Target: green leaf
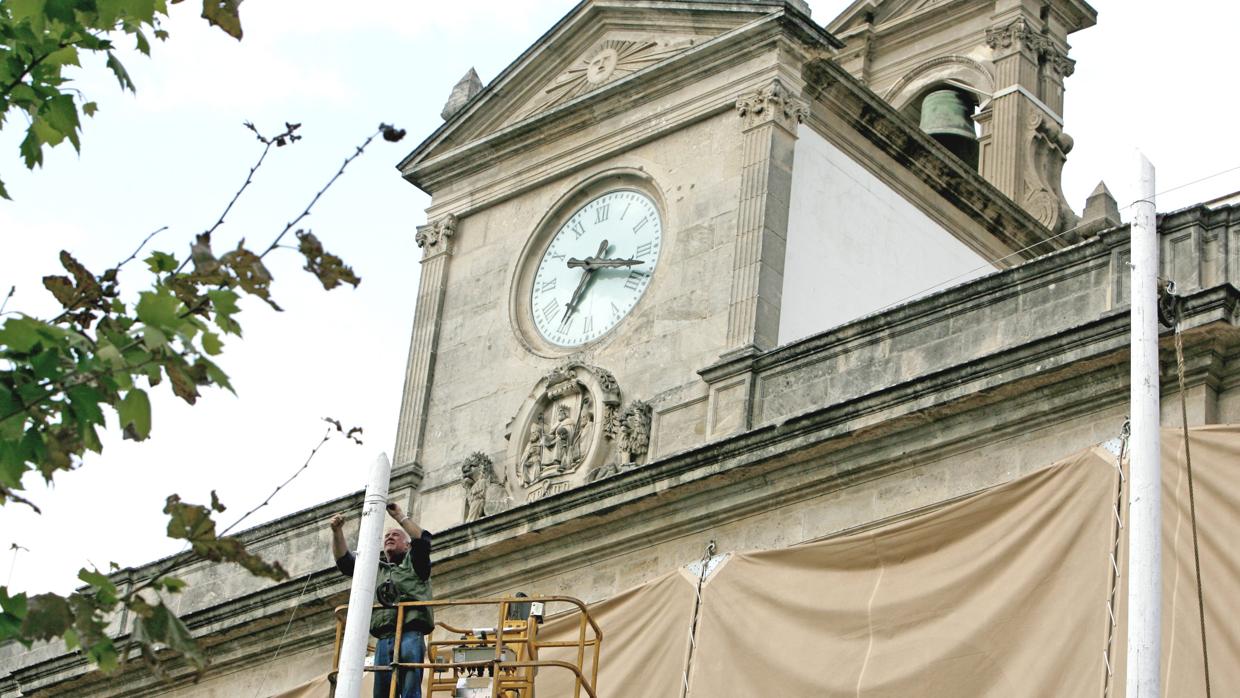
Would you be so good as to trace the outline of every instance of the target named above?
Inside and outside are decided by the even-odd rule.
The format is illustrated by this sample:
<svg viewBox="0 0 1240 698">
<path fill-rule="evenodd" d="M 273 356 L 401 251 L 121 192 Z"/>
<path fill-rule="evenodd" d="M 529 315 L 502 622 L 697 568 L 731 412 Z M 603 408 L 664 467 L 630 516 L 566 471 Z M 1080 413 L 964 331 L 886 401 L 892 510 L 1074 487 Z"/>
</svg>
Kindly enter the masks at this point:
<svg viewBox="0 0 1240 698">
<path fill-rule="evenodd" d="M 93 117 L 98 110 L 98 106 L 94 101 L 83 103 L 82 112 L 89 117 Z"/>
<path fill-rule="evenodd" d="M 0 330 L 0 348 L 5 348 L 20 353 L 28 353 L 42 340 L 38 331 L 44 324 L 27 316 L 8 319 Z"/>
<path fill-rule="evenodd" d="M 175 271 L 179 264 L 177 260 L 173 255 L 159 251 L 154 251 L 145 261 L 148 267 L 153 273 L 163 273 Z"/>
<path fill-rule="evenodd" d="M 97 570 L 82 568 L 79 572 L 78 578 L 83 582 L 91 587 L 94 600 L 99 606 L 110 611 L 119 601 L 118 591 L 115 585 L 107 575 Z"/>
<path fill-rule="evenodd" d="M 141 646 L 144 657 L 153 668 L 158 667 L 158 660 L 155 653 L 157 648 L 163 647 L 179 653 L 200 672 L 208 666 L 208 658 L 196 641 L 187 627 L 162 601 L 156 605 L 134 603 L 136 614 L 132 637 Z"/>
<path fill-rule="evenodd" d="M 19 147 L 19 151 L 27 168 L 32 170 L 38 165 L 42 165 L 42 149 L 43 141 L 36 134 L 35 126 L 32 124 Z"/>
<path fill-rule="evenodd" d="M 167 499 L 164 511 L 170 518 L 166 533 L 170 538 L 187 540 L 195 553 L 209 560 L 220 562 L 236 562 L 255 575 L 278 581 L 289 578 L 287 574 L 279 563 L 268 563 L 260 557 L 247 551 L 239 539 L 232 537 L 217 537 L 215 523 L 212 519 L 210 510 L 203 506 L 183 503 L 178 495 L 171 495 Z M 222 506 L 213 494 L 213 506 L 222 510 Z"/>
<path fill-rule="evenodd" d="M 185 581 L 179 578 L 173 577 L 164 577 L 155 581 L 156 585 L 160 586 L 167 591 L 171 593 L 178 593 L 184 589 L 187 585 Z"/>
<path fill-rule="evenodd" d="M 150 325 L 148 325 L 142 328 L 143 343 L 146 348 L 151 351 L 155 351 L 167 345 L 168 341 L 168 337 L 159 329 Z"/>
<path fill-rule="evenodd" d="M 241 310 L 238 305 L 238 295 L 233 291 L 225 289 L 208 290 L 208 297 L 215 312 L 215 323 L 221 330 L 227 334 L 241 335 L 241 327 L 232 317 Z"/>
<path fill-rule="evenodd" d="M 78 51 L 76 47 L 72 46 L 67 46 L 51 53 L 43 62 L 44 65 L 55 66 L 71 65 L 76 66 L 80 66 Z"/>
<path fill-rule="evenodd" d="M 136 314 L 143 323 L 173 332 L 180 323 L 179 313 L 180 301 L 165 289 L 161 288 L 157 291 L 144 291 L 139 294 L 139 300 L 135 309 Z"/>
<path fill-rule="evenodd" d="M 208 331 L 204 331 L 201 342 L 204 352 L 212 356 L 219 355 L 222 351 L 223 344 L 218 334 Z"/>
<path fill-rule="evenodd" d="M 113 72 L 122 88 L 136 93 L 136 88 L 129 75 L 123 65 L 111 51 L 106 51 L 107 56 L 106 67 Z"/>
<path fill-rule="evenodd" d="M 128 392 L 125 396 L 117 405 L 117 410 L 122 429 L 124 434 L 124 438 L 139 441 L 145 440 L 149 435 L 151 428 L 151 408 L 149 397 L 146 392 L 140 389 L 134 388 Z"/>
<path fill-rule="evenodd" d="M 24 638 L 36 641 L 46 641 L 61 637 L 73 624 L 74 617 L 68 602 L 65 598 L 55 594 L 45 593 L 28 598 L 26 615 L 23 619 L 20 632 Z"/>
<path fill-rule="evenodd" d="M 10 639 L 21 639 L 20 632 L 23 620 L 27 613 L 27 598 L 25 593 L 20 593 L 10 597 L 7 587 L 0 586 L 0 644 Z M 30 640 L 22 640 L 28 647 Z"/>
<path fill-rule="evenodd" d="M 61 94 L 47 101 L 39 113 L 45 118 L 48 125 L 70 140 L 74 147 L 80 151 L 80 141 L 78 135 L 80 123 L 76 105 L 72 96 L 67 94 Z"/>
<path fill-rule="evenodd" d="M 239 15 L 239 6 L 242 0 L 203 0 L 203 8 L 202 17 L 211 24 L 219 27 L 229 35 L 239 40 L 242 38 L 242 30 Z"/>
<path fill-rule="evenodd" d="M 43 18 L 46 0 L 7 0 L 5 5 L 8 5 L 14 23 L 19 23 L 25 20 L 39 18 Z M 42 31 L 37 26 L 35 31 Z"/>
</svg>

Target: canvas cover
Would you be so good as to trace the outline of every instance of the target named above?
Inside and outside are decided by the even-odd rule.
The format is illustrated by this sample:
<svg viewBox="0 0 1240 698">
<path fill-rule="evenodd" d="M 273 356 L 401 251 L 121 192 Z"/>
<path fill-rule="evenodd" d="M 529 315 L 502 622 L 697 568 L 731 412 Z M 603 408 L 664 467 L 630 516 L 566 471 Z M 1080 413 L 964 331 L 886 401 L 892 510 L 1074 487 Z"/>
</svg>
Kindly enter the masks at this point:
<svg viewBox="0 0 1240 698">
<path fill-rule="evenodd" d="M 1111 622 L 1106 603 L 1114 578 L 1110 554 L 1117 534 L 1124 551 L 1127 528 L 1117 529 L 1113 509 L 1120 482 L 1113 455 L 1101 448 L 1092 448 L 1017 480 L 869 530 L 784 549 L 731 555 L 704 583 L 688 697 L 747 696 L 951 696 L 1123 696 L 1126 563 L 1121 553 L 1117 628 L 1109 654 L 1114 673 L 1109 676 L 1104 653 Z M 1240 425 L 1193 429 L 1191 447 L 1213 695 L 1224 695 L 1240 682 L 1240 548 L 1232 543 L 1240 540 L 1240 429 Z M 613 698 L 681 697 L 698 580 L 679 570 L 589 607 L 604 634 L 598 695 Z M 1183 439 L 1178 429 L 1163 430 L 1163 695 L 1191 698 L 1206 696 Z M 544 669 L 538 679 L 538 698 L 571 697 L 572 681 L 564 671 Z M 575 614 L 549 621 L 541 637 L 570 640 L 578 632 Z M 574 660 L 562 650 L 542 655 Z M 285 693 L 288 698 L 322 694 Z"/>
</svg>

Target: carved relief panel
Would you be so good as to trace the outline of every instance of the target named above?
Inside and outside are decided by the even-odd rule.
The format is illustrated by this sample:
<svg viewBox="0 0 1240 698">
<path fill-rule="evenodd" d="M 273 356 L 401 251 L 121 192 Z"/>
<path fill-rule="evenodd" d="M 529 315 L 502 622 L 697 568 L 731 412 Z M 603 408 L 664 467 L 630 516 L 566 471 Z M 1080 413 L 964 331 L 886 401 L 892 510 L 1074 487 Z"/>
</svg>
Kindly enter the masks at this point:
<svg viewBox="0 0 1240 698">
<path fill-rule="evenodd" d="M 622 410 L 621 390 L 613 375 L 606 370 L 578 362 L 571 362 L 551 371 L 537 383 L 519 412 L 508 425 L 509 453 L 506 482 L 515 503 L 534 501 L 644 463 L 649 440 L 650 410 L 646 404 L 636 400 Z"/>
</svg>

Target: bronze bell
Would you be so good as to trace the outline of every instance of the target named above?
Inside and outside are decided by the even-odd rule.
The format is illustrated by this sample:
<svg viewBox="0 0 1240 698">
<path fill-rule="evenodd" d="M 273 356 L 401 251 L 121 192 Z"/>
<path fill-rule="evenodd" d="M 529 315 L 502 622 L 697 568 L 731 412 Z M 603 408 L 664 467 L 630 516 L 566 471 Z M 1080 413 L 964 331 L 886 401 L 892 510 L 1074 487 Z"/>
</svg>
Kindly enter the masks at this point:
<svg viewBox="0 0 1240 698">
<path fill-rule="evenodd" d="M 974 168 L 978 166 L 978 147 L 977 138 L 971 113 L 973 105 L 967 96 L 954 89 L 941 89 L 928 93 L 922 101 L 920 128 L 962 160 Z"/>
</svg>

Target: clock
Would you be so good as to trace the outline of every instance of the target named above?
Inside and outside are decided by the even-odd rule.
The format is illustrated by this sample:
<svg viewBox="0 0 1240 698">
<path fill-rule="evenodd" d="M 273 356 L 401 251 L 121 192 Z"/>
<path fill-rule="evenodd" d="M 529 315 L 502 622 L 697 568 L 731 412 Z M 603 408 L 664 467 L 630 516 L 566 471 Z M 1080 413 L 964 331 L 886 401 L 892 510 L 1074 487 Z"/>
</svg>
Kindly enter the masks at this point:
<svg viewBox="0 0 1240 698">
<path fill-rule="evenodd" d="M 633 309 L 644 294 L 656 270 L 662 239 L 662 218 L 654 201 L 642 192 L 630 189 L 618 189 L 597 196 L 577 209 L 555 232 L 537 264 L 530 287 L 528 308 L 534 327 L 543 340 L 558 348 L 578 347 L 600 338 L 622 321 Z"/>
</svg>

